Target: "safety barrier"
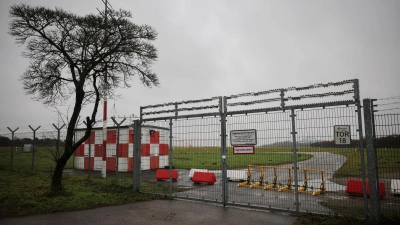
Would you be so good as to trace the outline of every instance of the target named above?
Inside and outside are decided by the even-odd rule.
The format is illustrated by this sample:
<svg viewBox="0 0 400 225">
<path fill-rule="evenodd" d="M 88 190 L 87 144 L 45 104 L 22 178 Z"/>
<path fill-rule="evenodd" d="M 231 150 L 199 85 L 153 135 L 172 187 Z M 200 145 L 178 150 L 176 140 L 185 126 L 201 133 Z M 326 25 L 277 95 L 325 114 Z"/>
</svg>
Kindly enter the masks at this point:
<svg viewBox="0 0 400 225">
<path fill-rule="evenodd" d="M 293 183 L 293 178 L 292 174 L 293 168 L 286 167 L 272 166 L 268 166 L 248 165 L 247 180 L 238 184 L 237 187 L 247 186 L 250 188 L 262 188 L 265 190 L 277 188 L 277 191 L 280 192 L 287 190 L 291 190 L 295 187 Z M 314 196 L 322 193 L 326 190 L 325 187 L 325 179 L 324 175 L 325 171 L 323 170 L 319 170 L 304 168 L 299 168 L 298 171 L 303 171 L 304 176 L 303 185 L 299 185 L 298 192 L 306 192 L 310 190 L 313 191 L 310 193 Z M 311 187 L 308 184 L 308 172 L 314 172 L 321 173 L 321 184 L 319 188 Z M 283 185 L 279 180 L 278 174 L 283 174 L 278 172 L 278 170 L 288 170 L 288 175 L 287 179 Z M 265 180 L 265 169 L 273 169 L 273 179 L 270 181 Z M 258 182 L 253 182 L 253 169 L 257 170 L 258 168 L 260 174 Z"/>
<path fill-rule="evenodd" d="M 227 180 L 230 181 L 243 181 L 247 179 L 247 171 L 243 170 L 227 170 Z"/>
<path fill-rule="evenodd" d="M 165 180 L 170 178 L 170 171 L 165 169 L 158 169 L 156 173 L 156 178 L 158 181 Z M 178 174 L 177 170 L 172 170 L 172 180 L 177 180 L 178 178 Z"/>
<path fill-rule="evenodd" d="M 355 195 L 362 196 L 363 194 L 363 190 L 362 181 L 360 180 L 348 180 L 346 188 L 346 193 L 347 193 L 351 195 Z M 379 182 L 379 194 L 380 198 L 382 198 L 386 196 L 386 192 L 384 183 L 383 182 Z M 366 183 L 366 192 L 367 196 L 370 196 L 370 185 L 368 181 Z"/>
<path fill-rule="evenodd" d="M 396 179 L 392 179 L 391 182 L 391 188 L 390 190 L 392 194 L 396 195 L 400 195 L 400 180 Z"/>
<path fill-rule="evenodd" d="M 189 179 L 193 179 L 192 178 L 195 172 L 208 172 L 208 169 L 191 169 L 189 173 Z"/>
<path fill-rule="evenodd" d="M 216 178 L 214 173 L 212 172 L 194 172 L 192 179 L 192 182 L 197 183 L 203 183 L 201 182 L 207 183 L 211 185 L 215 183 L 216 182 Z"/>
</svg>

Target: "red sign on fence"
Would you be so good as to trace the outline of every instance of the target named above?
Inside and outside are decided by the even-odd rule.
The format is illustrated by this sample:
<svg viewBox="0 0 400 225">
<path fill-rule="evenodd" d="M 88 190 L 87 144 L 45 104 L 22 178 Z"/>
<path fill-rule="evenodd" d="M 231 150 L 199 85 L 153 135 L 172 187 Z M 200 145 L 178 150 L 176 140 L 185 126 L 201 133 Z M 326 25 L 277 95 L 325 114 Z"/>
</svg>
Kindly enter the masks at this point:
<svg viewBox="0 0 400 225">
<path fill-rule="evenodd" d="M 254 146 L 234 146 L 233 149 L 233 154 L 254 154 L 254 148 L 255 150 Z"/>
</svg>

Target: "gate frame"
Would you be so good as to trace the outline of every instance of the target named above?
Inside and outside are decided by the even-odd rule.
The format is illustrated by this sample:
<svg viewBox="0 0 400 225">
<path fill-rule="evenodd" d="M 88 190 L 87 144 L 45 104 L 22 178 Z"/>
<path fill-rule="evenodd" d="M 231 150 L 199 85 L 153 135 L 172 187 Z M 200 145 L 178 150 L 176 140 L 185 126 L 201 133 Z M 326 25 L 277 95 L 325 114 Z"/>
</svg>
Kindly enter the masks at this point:
<svg viewBox="0 0 400 225">
<path fill-rule="evenodd" d="M 368 176 L 370 188 L 371 218 L 379 222 L 382 216 L 381 212 L 380 201 L 379 178 L 378 171 L 377 154 L 375 144 L 375 130 L 374 111 L 374 107 L 373 103 L 374 99 L 363 99 L 364 110 L 365 134 L 366 143 L 368 166 Z"/>
<path fill-rule="evenodd" d="M 368 217 L 368 200 L 366 190 L 366 182 L 365 165 L 363 141 L 363 132 L 360 93 L 359 88 L 359 79 L 354 79 L 334 83 L 322 84 L 300 88 L 299 90 L 318 87 L 337 86 L 350 83 L 353 83 L 353 90 L 340 92 L 311 95 L 306 95 L 306 98 L 333 96 L 354 93 L 353 100 L 346 100 L 331 102 L 327 102 L 299 105 L 294 105 L 286 106 L 284 101 L 301 99 L 301 96 L 296 98 L 285 98 L 285 92 L 291 90 L 298 90 L 293 88 L 285 89 L 277 89 L 261 93 L 266 94 L 280 92 L 280 107 L 275 107 L 232 111 L 228 111 L 228 99 L 244 96 L 251 96 L 251 92 L 240 95 L 217 97 L 206 99 L 182 102 L 178 102 L 140 107 L 140 120 L 135 120 L 135 127 L 140 127 L 142 123 L 150 121 L 170 121 L 170 147 L 169 155 L 170 171 L 172 172 L 172 153 L 173 149 L 172 142 L 172 124 L 173 119 L 182 119 L 212 117 L 219 117 L 221 120 L 221 140 L 222 184 L 222 205 L 237 205 L 250 207 L 246 205 L 228 203 L 228 195 L 226 153 L 227 153 L 226 144 L 226 119 L 228 115 L 239 115 L 253 113 L 261 113 L 276 112 L 290 110 L 291 114 L 292 131 L 291 129 L 294 167 L 295 197 L 296 213 L 300 212 L 299 208 L 297 168 L 297 155 L 295 117 L 296 117 L 295 110 L 299 110 L 315 108 L 322 108 L 336 106 L 344 106 L 355 105 L 358 119 L 359 152 L 361 162 L 362 182 L 364 206 L 364 214 Z M 218 99 L 218 106 L 200 107 L 195 107 L 190 110 L 196 110 L 218 108 L 219 112 L 182 115 L 178 115 L 178 111 L 184 111 L 187 109 L 178 109 L 178 104 L 197 103 L 215 100 Z M 161 107 L 175 105 L 175 109 L 146 113 L 143 112 L 144 109 Z M 163 113 L 175 113 L 175 116 L 167 116 L 151 118 L 143 118 L 144 115 L 157 114 Z M 140 165 L 135 160 L 134 171 L 140 171 Z M 277 99 L 268 99 L 261 102 L 277 101 Z M 172 183 L 170 185 L 170 194 L 172 197 Z M 172 182 L 172 175 L 170 173 L 170 182 Z M 136 129 L 135 130 L 135 138 L 141 135 L 136 135 Z M 138 175 L 134 175 L 135 179 L 137 179 Z M 135 148 L 135 151 L 140 151 L 139 149 Z M 251 105 L 256 103 L 249 102 Z M 262 207 L 254 207 L 257 208 L 264 208 Z M 135 184 L 138 180 L 135 180 Z"/>
</svg>

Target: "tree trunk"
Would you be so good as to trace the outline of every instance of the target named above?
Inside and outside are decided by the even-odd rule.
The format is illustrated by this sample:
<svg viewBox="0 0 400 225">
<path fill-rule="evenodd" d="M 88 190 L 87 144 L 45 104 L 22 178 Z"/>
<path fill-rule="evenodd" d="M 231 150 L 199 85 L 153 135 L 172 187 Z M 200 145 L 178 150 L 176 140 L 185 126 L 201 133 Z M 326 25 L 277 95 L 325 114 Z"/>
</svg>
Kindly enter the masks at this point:
<svg viewBox="0 0 400 225">
<path fill-rule="evenodd" d="M 74 110 L 67 128 L 67 135 L 66 135 L 64 151 L 60 158 L 58 160 L 52 178 L 51 190 L 54 192 L 58 192 L 63 189 L 62 184 L 62 177 L 64 168 L 66 164 L 69 159 L 73 154 L 79 145 L 81 145 L 90 135 L 92 128 L 92 124 L 95 120 L 95 116 L 96 116 L 99 99 L 99 94 L 96 90 L 96 100 L 94 108 L 92 114 L 92 118 L 86 117 L 86 128 L 85 135 L 81 138 L 75 142 L 73 139 L 75 126 L 78 120 L 79 115 L 81 111 L 82 104 L 85 94 L 83 87 L 83 82 L 76 90 L 76 100 Z"/>
<path fill-rule="evenodd" d="M 72 151 L 72 146 L 71 146 L 66 143 L 65 146 L 64 151 L 60 158 L 57 161 L 56 167 L 53 173 L 52 178 L 51 188 L 52 192 L 58 192 L 62 190 L 62 181 L 63 171 L 66 164 L 69 158 L 70 158 L 74 151 Z"/>
<path fill-rule="evenodd" d="M 58 192 L 62 190 L 62 179 L 63 171 L 65 164 L 66 163 L 61 163 L 61 159 L 60 158 L 57 162 L 56 167 L 53 173 L 51 187 L 52 192 Z"/>
</svg>

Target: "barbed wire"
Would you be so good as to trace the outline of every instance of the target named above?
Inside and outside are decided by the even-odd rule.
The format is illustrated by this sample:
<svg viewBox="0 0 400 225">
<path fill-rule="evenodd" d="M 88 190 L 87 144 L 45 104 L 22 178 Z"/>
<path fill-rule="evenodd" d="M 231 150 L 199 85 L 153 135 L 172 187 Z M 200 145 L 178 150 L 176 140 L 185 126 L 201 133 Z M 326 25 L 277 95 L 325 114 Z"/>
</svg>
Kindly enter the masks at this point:
<svg viewBox="0 0 400 225">
<path fill-rule="evenodd" d="M 219 106 L 217 105 L 210 105 L 208 106 L 201 106 L 189 108 L 182 108 L 167 110 L 154 111 L 146 112 L 142 113 L 142 115 L 152 115 L 157 114 L 170 113 L 182 111 L 186 111 L 201 110 L 210 109 L 219 108 Z"/>
<path fill-rule="evenodd" d="M 338 92 L 331 92 L 316 94 L 310 94 L 304 95 L 293 97 L 287 97 L 287 99 L 292 100 L 299 100 L 307 98 L 321 98 L 331 96 L 339 96 L 347 94 L 354 93 L 354 91 L 353 89 L 349 89 L 351 90 L 347 90 Z"/>
<path fill-rule="evenodd" d="M 384 98 L 376 99 L 379 100 L 387 100 L 396 99 L 400 99 L 400 95 L 399 95 L 397 96 L 396 96 Z"/>
<path fill-rule="evenodd" d="M 40 133 L 53 132 L 57 132 L 57 131 L 53 126 L 52 124 L 32 124 L 34 125 L 30 125 L 35 128 L 39 126 L 42 126 L 35 132 Z M 26 134 L 33 133 L 31 129 L 30 130 L 29 125 L 10 125 L 12 126 L 8 126 L 12 129 L 19 128 L 15 133 L 16 134 Z M 3 127 L 0 127 L 0 136 L 10 134 L 12 133 L 7 129 L 7 125 Z M 115 125 L 111 119 L 111 117 L 107 119 L 107 127 L 111 127 L 115 126 Z M 103 120 L 97 120 L 95 124 L 94 123 L 94 128 L 99 128 L 95 125 L 102 126 L 102 124 Z M 76 129 L 81 129 L 87 127 L 81 122 L 77 125 Z M 61 132 L 66 132 L 67 128 L 67 126 L 66 126 L 61 129 Z M 129 125 L 128 121 L 127 121 L 123 124 L 125 125 Z"/>
<path fill-rule="evenodd" d="M 242 97 L 253 96 L 265 95 L 268 94 L 275 93 L 283 91 L 301 91 L 311 89 L 324 87 L 324 88 L 332 86 L 339 86 L 347 84 L 352 83 L 355 81 L 353 80 L 343 80 L 345 81 L 335 82 L 331 82 L 323 84 L 322 83 L 318 84 L 311 85 L 303 87 L 292 87 L 280 89 L 274 89 L 266 91 L 256 92 L 251 92 L 234 95 L 228 96 L 225 98 L 229 99 Z"/>
<path fill-rule="evenodd" d="M 231 103 L 227 103 L 227 106 L 233 106 L 246 105 L 250 105 L 263 103 L 277 101 L 281 101 L 281 98 L 273 98 L 271 99 L 264 99 L 252 101 L 246 102 L 241 102 Z"/>
<path fill-rule="evenodd" d="M 386 109 L 382 109 L 376 110 L 380 112 L 383 111 L 387 111 L 400 109 L 400 106 L 399 108 L 394 108 Z"/>
<path fill-rule="evenodd" d="M 331 92 L 316 94 L 311 94 L 298 96 L 292 97 L 292 96 L 284 98 L 283 100 L 285 101 L 292 100 L 294 101 L 303 99 L 308 98 L 319 98 L 331 96 L 339 96 L 347 94 L 354 93 L 354 90 L 344 90 L 346 91 L 336 92 Z M 250 105 L 264 103 L 276 101 L 281 101 L 281 98 L 273 98 L 271 99 L 265 99 L 252 101 L 244 102 L 228 103 L 227 106 L 233 106 L 246 105 Z"/>
<path fill-rule="evenodd" d="M 219 97 L 213 97 L 211 98 L 195 100 L 190 100 L 177 102 L 173 102 L 161 104 L 152 105 L 144 106 L 143 105 L 142 109 L 152 108 L 156 108 L 168 106 L 174 105 L 187 104 L 197 103 L 204 102 L 208 102 L 219 99 Z"/>
<path fill-rule="evenodd" d="M 232 99 L 247 96 L 256 96 L 268 94 L 276 92 L 287 91 L 293 90 L 300 91 L 310 89 L 323 87 L 338 86 L 354 82 L 354 80 L 346 80 L 338 82 L 331 82 L 324 84 L 316 84 L 303 87 L 292 87 L 284 89 L 276 89 L 253 93 L 255 92 L 244 93 L 237 95 L 232 95 L 225 98 L 227 99 Z M 288 101 L 290 100 L 295 101 L 308 98 L 319 98 L 331 96 L 339 96 L 347 94 L 354 93 L 355 92 L 354 88 L 349 90 L 342 91 L 336 92 L 331 92 L 315 94 L 311 94 L 296 96 L 291 96 L 283 98 L 283 101 Z M 169 109 L 165 110 L 154 111 L 146 112 L 142 112 L 142 116 L 145 115 L 150 115 L 170 113 L 185 111 L 201 110 L 208 109 L 218 108 L 218 105 L 213 105 L 211 106 L 200 106 L 188 108 Z M 212 97 L 214 98 L 176 102 L 172 102 L 163 104 L 151 105 L 143 107 L 141 109 L 155 108 L 183 104 L 190 104 L 195 103 L 212 101 L 220 98 L 218 97 Z M 244 106 L 264 103 L 278 101 L 282 101 L 282 98 L 278 97 L 279 98 L 274 98 L 257 100 L 244 102 L 227 103 L 227 106 Z"/>
<path fill-rule="evenodd" d="M 331 92 L 316 94 L 311 94 L 292 97 L 292 96 L 285 98 L 284 97 L 284 101 L 293 100 L 295 101 L 307 98 L 319 98 L 331 96 L 339 96 L 347 94 L 354 93 L 354 90 L 350 89 L 352 90 L 347 90 L 339 92 Z M 147 112 L 143 112 L 142 115 L 153 115 L 158 114 L 171 113 L 185 111 L 201 110 L 208 109 L 219 108 L 219 106 L 217 105 L 212 105 L 208 106 L 203 106 L 188 108 L 183 108 L 164 110 L 155 111 Z M 277 101 L 281 101 L 281 98 L 273 98 L 271 99 L 264 99 L 252 101 L 244 102 L 227 103 L 227 106 L 242 106 L 258 104 Z"/>
<path fill-rule="evenodd" d="M 393 102 L 393 103 L 379 104 L 375 105 L 378 106 L 383 106 L 388 105 L 399 104 L 400 102 Z"/>
<path fill-rule="evenodd" d="M 280 89 L 274 89 L 265 91 L 257 92 L 251 92 L 234 95 L 228 96 L 227 95 L 226 99 L 232 99 L 241 97 L 252 96 L 256 96 L 265 95 L 273 93 L 279 93 L 282 91 L 301 91 L 311 89 L 325 87 L 323 88 L 334 86 L 339 86 L 347 84 L 352 83 L 355 81 L 353 80 L 346 80 L 342 81 L 336 82 L 331 82 L 323 84 L 322 83 L 301 87 L 292 87 Z M 142 109 L 155 108 L 170 106 L 184 104 L 190 104 L 203 102 L 207 102 L 219 99 L 219 97 L 213 97 L 211 98 L 195 100 L 191 100 L 176 102 L 171 102 L 167 103 L 144 106 L 143 105 Z M 172 112 L 171 110 L 162 110 L 160 111 L 165 111 Z M 263 100 L 252 101 L 254 102 L 258 102 L 259 101 L 263 102 Z M 147 114 L 141 113 L 143 114 L 141 115 L 149 115 Z M 251 104 L 255 104 L 257 103 L 253 103 Z"/>
</svg>

